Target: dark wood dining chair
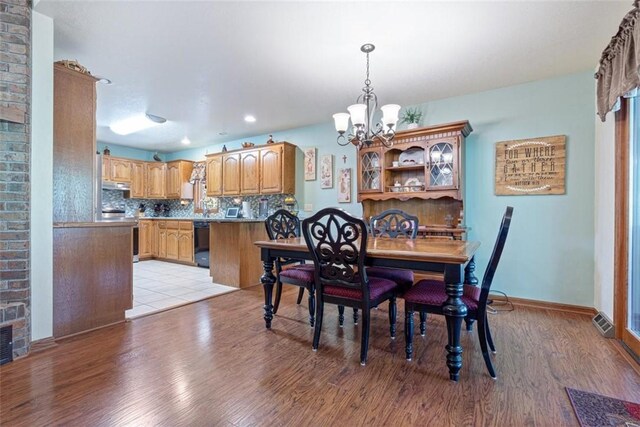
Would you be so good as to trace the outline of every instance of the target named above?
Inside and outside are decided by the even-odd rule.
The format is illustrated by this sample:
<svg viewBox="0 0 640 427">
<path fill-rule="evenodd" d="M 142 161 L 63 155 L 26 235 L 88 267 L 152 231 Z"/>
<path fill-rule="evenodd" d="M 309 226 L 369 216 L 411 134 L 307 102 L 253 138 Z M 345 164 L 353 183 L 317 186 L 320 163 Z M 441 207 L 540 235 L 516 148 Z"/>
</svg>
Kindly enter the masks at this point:
<svg viewBox="0 0 640 427">
<path fill-rule="evenodd" d="M 286 284 L 299 287 L 299 291 L 297 299 L 297 304 L 301 303 L 305 288 L 308 292 L 309 320 L 310 325 L 314 327 L 315 311 L 315 301 L 314 268 L 313 264 L 305 264 L 304 260 L 293 259 L 289 258 L 280 258 L 275 260 L 276 280 L 276 292 L 273 313 L 276 314 L 280 303 L 282 291 L 282 285 Z M 270 240 L 298 237 L 300 236 L 300 221 L 298 217 L 286 210 L 280 209 L 265 219 L 265 223 L 267 234 Z"/>
<path fill-rule="evenodd" d="M 415 240 L 417 238 L 419 223 L 418 217 L 398 209 L 389 209 L 370 217 L 369 230 L 373 237 L 402 238 Z M 413 285 L 415 280 L 413 271 L 409 270 L 378 267 L 370 267 L 366 269 L 369 276 L 379 277 L 394 281 L 400 286 L 403 292 L 409 290 Z M 426 319 L 426 313 L 421 312 L 420 315 L 421 322 Z M 354 319 L 357 319 L 357 312 L 354 312 Z"/>
<path fill-rule="evenodd" d="M 362 328 L 360 364 L 366 365 L 370 324 L 370 309 L 385 301 L 389 300 L 389 317 L 391 338 L 395 338 L 396 308 L 396 297 L 400 287 L 396 282 L 383 278 L 369 277 L 364 264 L 366 256 L 367 236 L 367 227 L 365 222 L 339 209 L 327 208 L 304 220 L 302 224 L 302 231 L 314 263 L 317 307 L 313 344 L 314 352 L 318 349 L 323 317 L 324 304 L 327 303 L 355 308 L 362 310 Z"/>
<path fill-rule="evenodd" d="M 507 207 L 503 216 L 496 242 L 483 279 L 481 287 L 464 285 L 461 298 L 468 310 L 467 318 L 476 320 L 480 345 L 485 363 L 492 378 L 497 378 L 488 351 L 487 344 L 493 353 L 495 349 L 487 319 L 487 313 L 486 309 L 490 288 L 505 245 L 510 226 L 513 211 L 513 207 Z M 448 297 L 442 282 L 435 280 L 422 280 L 403 295 L 405 302 L 405 330 L 406 356 L 407 360 L 412 360 L 413 344 L 413 312 L 417 310 L 443 315 L 443 307 Z"/>
</svg>

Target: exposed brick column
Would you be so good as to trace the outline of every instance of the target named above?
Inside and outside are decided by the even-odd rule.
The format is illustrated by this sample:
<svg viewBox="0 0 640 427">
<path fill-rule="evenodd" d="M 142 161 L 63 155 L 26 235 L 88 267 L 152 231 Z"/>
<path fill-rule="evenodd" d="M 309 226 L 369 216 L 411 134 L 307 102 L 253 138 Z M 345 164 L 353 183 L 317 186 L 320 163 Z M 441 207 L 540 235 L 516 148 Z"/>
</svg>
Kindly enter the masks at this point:
<svg viewBox="0 0 640 427">
<path fill-rule="evenodd" d="M 17 108 L 25 113 L 25 124 L 0 120 L 0 324 L 13 324 L 14 358 L 28 353 L 30 343 L 30 162 L 31 48 L 31 0 L 0 0 L 0 106 Z"/>
</svg>

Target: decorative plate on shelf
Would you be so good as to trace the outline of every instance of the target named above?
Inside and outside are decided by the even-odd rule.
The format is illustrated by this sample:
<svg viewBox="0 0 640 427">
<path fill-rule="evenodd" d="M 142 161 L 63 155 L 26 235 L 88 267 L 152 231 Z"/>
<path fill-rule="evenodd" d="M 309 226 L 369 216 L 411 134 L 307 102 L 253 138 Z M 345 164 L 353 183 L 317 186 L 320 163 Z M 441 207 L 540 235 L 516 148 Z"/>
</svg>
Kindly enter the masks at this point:
<svg viewBox="0 0 640 427">
<path fill-rule="evenodd" d="M 410 148 L 403 152 L 399 156 L 399 161 L 400 165 L 405 165 L 424 164 L 424 150 L 420 148 L 414 147 L 415 148 Z"/>
<path fill-rule="evenodd" d="M 411 178 L 407 179 L 404 185 L 408 187 L 411 186 L 422 186 L 423 184 L 424 183 L 420 182 L 418 178 Z"/>
</svg>

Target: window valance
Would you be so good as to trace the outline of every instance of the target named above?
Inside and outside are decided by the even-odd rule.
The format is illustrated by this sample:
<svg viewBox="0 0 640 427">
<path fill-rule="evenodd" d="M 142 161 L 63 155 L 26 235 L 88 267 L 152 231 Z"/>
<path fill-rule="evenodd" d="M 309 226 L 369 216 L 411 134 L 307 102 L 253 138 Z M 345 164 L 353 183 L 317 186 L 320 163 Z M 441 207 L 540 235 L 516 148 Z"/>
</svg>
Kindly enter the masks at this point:
<svg viewBox="0 0 640 427">
<path fill-rule="evenodd" d="M 597 112 L 603 122 L 607 113 L 614 108 L 620 97 L 640 87 L 640 0 L 635 0 L 633 9 L 625 16 L 620 25 L 618 31 L 602 54 L 598 71 L 595 75 L 597 82 Z"/>
</svg>

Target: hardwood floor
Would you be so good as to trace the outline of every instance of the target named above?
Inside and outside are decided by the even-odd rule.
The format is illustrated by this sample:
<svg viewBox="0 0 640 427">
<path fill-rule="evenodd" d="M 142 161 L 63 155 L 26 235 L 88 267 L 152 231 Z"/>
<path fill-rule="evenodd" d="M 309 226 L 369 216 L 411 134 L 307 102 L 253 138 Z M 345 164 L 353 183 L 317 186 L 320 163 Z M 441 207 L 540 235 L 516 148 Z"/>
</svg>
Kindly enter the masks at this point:
<svg viewBox="0 0 640 427">
<path fill-rule="evenodd" d="M 563 387 L 567 386 L 632 401 L 640 402 L 640 376 L 611 342 L 599 336 L 587 316 L 518 306 L 515 311 L 490 317 L 498 352 L 494 357 L 498 381 L 494 381 L 487 375 L 475 332 L 462 334 L 464 365 L 459 383 L 450 382 L 444 360 L 446 335 L 442 317 L 430 316 L 426 338 L 415 337 L 414 362 L 405 362 L 402 333 L 403 305 L 399 304 L 398 340 L 389 340 L 386 307 L 373 312 L 368 366 L 359 366 L 359 329 L 347 315 L 343 330 L 337 326 L 337 309 L 328 305 L 318 353 L 311 351 L 312 330 L 307 324 L 307 306 L 294 304 L 297 289 L 287 288 L 271 331 L 265 330 L 261 307 L 264 298 L 258 286 L 61 341 L 58 346 L 0 367 L 0 426 L 72 425 L 76 426 L 153 425 L 181 426 L 310 425 L 460 425 L 543 426 L 578 425 Z"/>
</svg>

